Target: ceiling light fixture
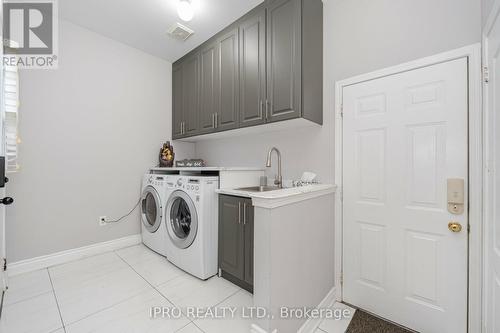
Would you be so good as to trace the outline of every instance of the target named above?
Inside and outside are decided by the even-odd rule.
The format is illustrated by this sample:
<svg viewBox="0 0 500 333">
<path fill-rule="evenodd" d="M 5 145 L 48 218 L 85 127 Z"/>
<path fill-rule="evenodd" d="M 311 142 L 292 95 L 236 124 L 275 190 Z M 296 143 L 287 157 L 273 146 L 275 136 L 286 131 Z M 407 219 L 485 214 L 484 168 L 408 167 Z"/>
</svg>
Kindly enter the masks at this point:
<svg viewBox="0 0 500 333">
<path fill-rule="evenodd" d="M 177 9 L 178 15 L 182 20 L 187 22 L 192 20 L 192 19 L 194 15 L 194 11 L 193 6 L 190 0 L 179 0 Z"/>
</svg>

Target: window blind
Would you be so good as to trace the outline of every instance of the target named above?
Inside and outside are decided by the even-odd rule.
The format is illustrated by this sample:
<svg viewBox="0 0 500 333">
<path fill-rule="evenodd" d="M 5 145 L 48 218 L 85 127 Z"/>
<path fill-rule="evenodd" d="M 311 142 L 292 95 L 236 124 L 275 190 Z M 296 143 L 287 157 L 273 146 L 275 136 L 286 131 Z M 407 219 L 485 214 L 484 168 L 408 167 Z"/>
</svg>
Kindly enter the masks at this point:
<svg viewBox="0 0 500 333">
<path fill-rule="evenodd" d="M 19 141 L 18 130 L 19 91 L 19 75 L 17 66 L 3 66 L 3 85 L 4 117 L 3 122 L 4 126 L 5 144 L 6 172 L 14 172 L 19 169 L 18 158 L 18 145 Z"/>
</svg>

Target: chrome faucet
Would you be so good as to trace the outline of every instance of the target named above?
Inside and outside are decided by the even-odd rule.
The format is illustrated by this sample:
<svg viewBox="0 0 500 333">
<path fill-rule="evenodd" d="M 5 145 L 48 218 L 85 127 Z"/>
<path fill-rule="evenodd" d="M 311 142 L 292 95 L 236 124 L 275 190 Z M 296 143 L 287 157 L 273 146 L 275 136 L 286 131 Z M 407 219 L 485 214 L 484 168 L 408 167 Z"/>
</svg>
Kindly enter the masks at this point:
<svg viewBox="0 0 500 333">
<path fill-rule="evenodd" d="M 271 156 L 273 151 L 275 151 L 277 155 L 278 159 L 278 173 L 276 178 L 274 182 L 274 184 L 278 186 L 278 188 L 283 188 L 282 172 L 281 165 L 281 154 L 279 150 L 274 147 L 270 149 L 268 153 L 266 167 L 271 167 Z"/>
</svg>

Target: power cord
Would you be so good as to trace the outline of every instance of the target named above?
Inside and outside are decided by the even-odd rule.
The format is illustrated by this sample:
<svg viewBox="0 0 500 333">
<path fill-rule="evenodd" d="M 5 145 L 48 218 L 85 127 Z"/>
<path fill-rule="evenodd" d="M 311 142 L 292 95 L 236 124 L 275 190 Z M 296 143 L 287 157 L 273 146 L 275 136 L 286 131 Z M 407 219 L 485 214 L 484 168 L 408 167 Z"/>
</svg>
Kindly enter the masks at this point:
<svg viewBox="0 0 500 333">
<path fill-rule="evenodd" d="M 142 199 L 141 197 L 138 201 L 130 211 L 126 214 L 122 216 L 116 220 L 107 220 L 103 222 L 107 224 L 110 223 L 117 223 L 121 221 L 123 219 L 127 217 L 137 208 L 140 203 Z"/>
</svg>

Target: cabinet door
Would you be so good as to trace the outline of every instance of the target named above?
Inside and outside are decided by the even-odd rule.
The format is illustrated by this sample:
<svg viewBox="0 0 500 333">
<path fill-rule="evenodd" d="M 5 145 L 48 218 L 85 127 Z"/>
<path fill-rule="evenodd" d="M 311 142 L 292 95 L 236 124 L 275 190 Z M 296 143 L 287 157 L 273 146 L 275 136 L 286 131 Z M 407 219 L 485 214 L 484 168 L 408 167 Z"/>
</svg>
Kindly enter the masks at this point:
<svg viewBox="0 0 500 333">
<path fill-rule="evenodd" d="M 243 22 L 239 27 L 240 45 L 240 118 L 239 125 L 240 127 L 256 125 L 265 122 L 264 109 L 266 90 L 265 84 L 266 80 L 265 72 L 266 50 L 265 42 L 266 38 L 265 33 L 265 8 Z"/>
<path fill-rule="evenodd" d="M 242 203 L 239 197 L 225 196 L 221 195 L 219 199 L 219 238 L 218 242 L 219 246 L 219 267 L 226 272 L 243 281 L 244 273 L 244 245 L 242 221 L 243 218 L 242 213 Z"/>
<path fill-rule="evenodd" d="M 267 92 L 268 104 L 267 121 L 277 121 L 299 117 L 301 114 L 300 105 L 301 107 L 301 0 L 275 0 L 269 2 L 267 9 Z"/>
<path fill-rule="evenodd" d="M 182 126 L 181 124 L 183 120 L 183 83 L 182 64 L 173 66 L 172 71 L 172 133 L 172 137 L 175 139 L 182 137 Z"/>
<path fill-rule="evenodd" d="M 200 134 L 209 133 L 215 131 L 215 115 L 217 112 L 217 87 L 218 83 L 217 76 L 217 44 L 214 43 L 205 47 L 201 50 L 200 57 L 201 68 L 200 100 L 199 116 L 200 124 Z"/>
<path fill-rule="evenodd" d="M 254 208 L 252 205 L 251 199 L 246 199 L 243 201 L 244 213 L 244 277 L 244 281 L 249 284 L 253 286 L 253 278 L 254 272 L 253 268 L 254 260 Z"/>
<path fill-rule="evenodd" d="M 238 28 L 225 32 L 218 40 L 218 51 L 219 55 L 218 68 L 219 87 L 218 92 L 218 101 L 217 126 L 216 130 L 219 131 L 235 128 L 238 126 L 239 79 L 238 66 Z"/>
<path fill-rule="evenodd" d="M 199 128 L 199 97 L 200 75 L 199 77 L 200 69 L 200 57 L 198 52 L 183 61 L 183 95 L 184 133 L 186 135 L 196 135 Z"/>
</svg>

